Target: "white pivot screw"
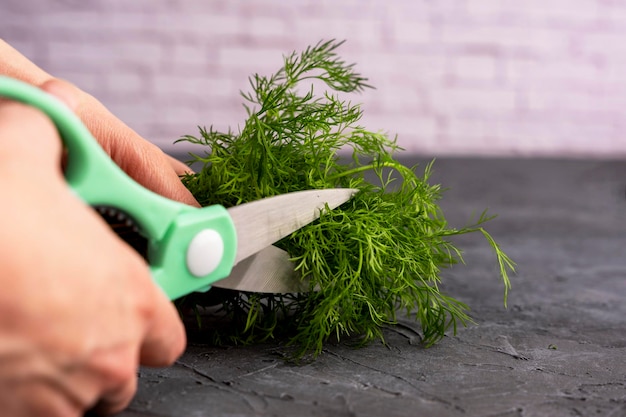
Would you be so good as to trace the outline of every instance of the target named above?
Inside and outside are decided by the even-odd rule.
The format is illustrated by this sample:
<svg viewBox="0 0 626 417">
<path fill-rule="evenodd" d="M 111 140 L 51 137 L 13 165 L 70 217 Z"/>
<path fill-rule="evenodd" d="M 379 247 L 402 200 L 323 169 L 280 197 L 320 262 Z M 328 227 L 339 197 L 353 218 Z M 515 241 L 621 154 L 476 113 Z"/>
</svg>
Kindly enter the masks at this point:
<svg viewBox="0 0 626 417">
<path fill-rule="evenodd" d="M 221 262 L 224 252 L 224 243 L 220 234 L 216 231 L 212 229 L 203 229 L 195 235 L 188 245 L 186 261 L 188 270 L 191 274 L 197 277 L 202 277 L 207 275 L 214 271 Z"/>
</svg>

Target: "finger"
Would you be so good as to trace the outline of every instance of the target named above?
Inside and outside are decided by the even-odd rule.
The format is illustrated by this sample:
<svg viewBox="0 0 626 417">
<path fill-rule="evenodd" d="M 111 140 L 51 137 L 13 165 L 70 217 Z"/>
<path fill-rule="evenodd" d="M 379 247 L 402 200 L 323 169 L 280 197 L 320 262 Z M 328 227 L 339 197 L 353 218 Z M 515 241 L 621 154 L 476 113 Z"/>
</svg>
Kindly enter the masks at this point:
<svg viewBox="0 0 626 417">
<path fill-rule="evenodd" d="M 189 190 L 182 183 L 178 174 L 172 167 L 171 158 L 164 154 L 159 148 L 136 135 L 136 140 L 130 141 L 122 136 L 112 127 L 109 131 L 108 152 L 116 163 L 130 176 L 145 187 L 168 198 L 196 207 L 200 206 Z"/>
<path fill-rule="evenodd" d="M 129 405 L 137 390 L 137 376 L 126 381 L 126 383 L 112 391 L 105 393 L 97 403 L 89 412 L 98 415 L 109 415 L 118 413 L 125 409 Z"/>
<path fill-rule="evenodd" d="M 185 330 L 179 315 L 174 306 L 161 290 L 155 287 L 156 299 L 154 306 L 155 308 L 154 313 L 148 326 L 146 335 L 143 342 L 140 353 L 140 364 L 148 366 L 169 366 L 183 353 L 186 343 L 186 337 Z"/>
<path fill-rule="evenodd" d="M 173 157 L 168 155 L 169 161 L 171 166 L 179 177 L 187 174 L 193 174 L 194 172 L 189 166 L 184 163 Z"/>
<path fill-rule="evenodd" d="M 41 380 L 37 383 L 30 383 L 24 384 L 19 382 L 9 387 L 2 386 L 3 395 L 0 395 L 0 402 L 3 406 L 2 411 L 2 416 L 47 417 L 81 417 L 83 410 L 79 404 L 73 401 L 61 392 L 53 385 Z"/>
<path fill-rule="evenodd" d="M 164 196 L 184 203 L 196 207 L 200 206 L 191 193 L 182 183 L 178 175 L 172 167 L 171 158 L 164 153 L 157 147 L 146 141 L 133 143 L 132 146 L 120 146 L 116 151 L 111 153 L 118 165 L 132 177 L 146 187 Z"/>
<path fill-rule="evenodd" d="M 143 138 L 108 111 L 105 107 L 91 96 L 85 95 L 86 99 L 81 102 L 77 111 L 79 116 L 111 157 L 129 176 L 145 187 L 168 198 L 198 207 L 199 205 L 191 193 L 182 183 L 169 158 L 156 146 Z"/>
<path fill-rule="evenodd" d="M 64 103 L 69 109 L 75 112 L 79 105 L 80 99 L 80 90 L 72 84 L 66 81 L 59 79 L 50 79 L 42 84 L 40 88 L 44 91 L 54 96 Z M 62 169 L 65 170 L 67 163 L 67 149 L 64 148 L 61 163 Z"/>
<path fill-rule="evenodd" d="M 138 172 L 134 175 L 138 177 L 144 175 L 137 170 L 151 172 L 148 178 L 144 178 L 147 182 L 147 187 L 153 186 L 156 192 L 167 197 L 195 207 L 201 207 L 192 194 L 181 182 L 180 177 L 186 173 L 192 173 L 191 169 L 181 162 L 176 160 L 162 151 L 156 146 L 150 144 L 142 150 L 143 163 L 139 164 L 134 167 L 129 167 L 129 172 Z M 158 172 L 161 175 L 153 175 Z M 135 149 L 136 153 L 139 150 Z"/>
<path fill-rule="evenodd" d="M 141 137 L 133 130 L 112 114 L 100 103 L 94 98 L 86 94 L 69 82 L 59 79 L 50 79 L 41 85 L 42 89 L 60 99 L 77 114 L 111 157 L 127 174 L 145 187 L 168 198 L 194 206 L 199 207 L 198 203 L 192 195 L 181 182 L 179 176 L 192 172 L 186 165 L 164 154 L 160 149 Z"/>
<path fill-rule="evenodd" d="M 80 90 L 72 84 L 66 81 L 59 79 L 50 79 L 42 84 L 40 88 L 50 94 L 58 98 L 74 112 L 78 107 L 80 102 Z"/>
<path fill-rule="evenodd" d="M 34 85 L 38 85 L 50 78 L 50 75 L 37 66 L 27 58 L 2 39 L 0 39 L 0 57 L 3 57 L 0 61 L 0 73 L 7 76 L 21 80 Z"/>
</svg>

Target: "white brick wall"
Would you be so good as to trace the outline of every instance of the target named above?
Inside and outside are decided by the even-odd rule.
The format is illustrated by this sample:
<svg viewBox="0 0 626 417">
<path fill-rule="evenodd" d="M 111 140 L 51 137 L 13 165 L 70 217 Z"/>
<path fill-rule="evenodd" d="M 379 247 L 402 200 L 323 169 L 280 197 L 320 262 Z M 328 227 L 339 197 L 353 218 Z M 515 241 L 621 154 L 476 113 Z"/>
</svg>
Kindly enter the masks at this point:
<svg viewBox="0 0 626 417">
<path fill-rule="evenodd" d="M 626 157 L 626 2 L 603 0 L 331 0 L 322 1 L 240 0 L 2 0 L 0 7 L 0 36 L 48 71 L 72 81 L 102 100 L 113 112 L 147 138 L 169 150 L 184 148 L 171 143 L 183 134 L 195 134 L 197 125 L 236 129 L 245 116 L 238 90 L 248 90 L 247 77 L 255 72 L 269 74 L 280 66 L 282 54 L 302 49 L 322 39 L 347 39 L 339 53 L 358 68 L 376 88 L 350 100 L 363 103 L 365 127 L 398 135 L 399 143 L 409 151 L 433 155 L 456 154 L 502 155 L 584 155 Z"/>
</svg>

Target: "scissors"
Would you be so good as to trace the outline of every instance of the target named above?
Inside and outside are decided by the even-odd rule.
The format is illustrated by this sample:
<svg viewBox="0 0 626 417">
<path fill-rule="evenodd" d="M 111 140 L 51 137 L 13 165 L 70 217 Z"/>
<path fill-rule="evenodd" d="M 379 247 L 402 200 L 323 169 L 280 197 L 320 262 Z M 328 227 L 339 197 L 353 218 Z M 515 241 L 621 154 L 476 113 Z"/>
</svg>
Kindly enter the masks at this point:
<svg viewBox="0 0 626 417">
<path fill-rule="evenodd" d="M 68 159 L 64 174 L 69 187 L 87 204 L 106 214 L 127 222 L 145 240 L 147 260 L 153 279 L 172 300 L 193 292 L 206 290 L 231 274 L 234 266 L 240 263 L 244 278 L 230 277 L 221 287 L 250 291 L 273 292 L 288 292 L 293 287 L 290 283 L 271 285 L 272 276 L 293 278 L 286 263 L 287 255 L 270 245 L 318 218 L 322 210 L 335 208 L 349 200 L 357 190 L 351 189 L 308 190 L 280 195 L 228 208 L 218 205 L 197 208 L 162 197 L 137 183 L 115 164 L 76 115 L 58 99 L 33 86 L 11 78 L 0 76 L 0 95 L 35 107 L 42 111 L 54 122 L 67 151 Z M 252 265 L 257 273 L 245 275 Z M 263 254 L 267 255 L 267 262 L 263 262 Z"/>
</svg>

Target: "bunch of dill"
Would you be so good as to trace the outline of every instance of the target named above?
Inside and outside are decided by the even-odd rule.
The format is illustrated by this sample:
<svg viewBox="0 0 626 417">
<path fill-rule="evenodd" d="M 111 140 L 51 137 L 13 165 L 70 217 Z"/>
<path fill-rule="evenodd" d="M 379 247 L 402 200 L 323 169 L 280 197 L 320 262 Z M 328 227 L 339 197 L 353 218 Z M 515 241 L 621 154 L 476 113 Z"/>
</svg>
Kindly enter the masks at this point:
<svg viewBox="0 0 626 417">
<path fill-rule="evenodd" d="M 360 107 L 340 98 L 339 93 L 357 92 L 369 87 L 364 78 L 337 56 L 336 50 L 343 42 L 327 41 L 284 57 L 284 66 L 270 77 L 255 75 L 250 78 L 252 93 L 242 93 L 248 117 L 239 133 L 200 129 L 200 136 L 184 136 L 180 140 L 202 145 L 207 149 L 204 155 L 192 154 L 193 162 L 202 164 L 198 173 L 185 176 L 183 182 L 202 205 L 220 204 L 227 207 L 275 195 L 301 190 L 340 187 L 356 188 L 360 191 L 348 202 L 337 209 L 323 212 L 319 219 L 276 244 L 293 258 L 295 268 L 309 283 L 312 291 L 299 294 L 260 294 L 220 291 L 222 311 L 230 319 L 228 327 L 217 334 L 219 341 L 248 343 L 286 335 L 297 348 L 296 357 L 308 352 L 319 353 L 328 339 L 357 335 L 363 343 L 376 339 L 383 340 L 383 327 L 396 322 L 397 312 L 415 315 L 422 328 L 424 344 L 429 345 L 439 340 L 447 329 L 470 321 L 466 305 L 442 293 L 438 287 L 441 269 L 461 261 L 461 252 L 447 240 L 450 236 L 474 232 L 482 233 L 494 249 L 505 286 L 505 300 L 509 285 L 508 273 L 515 266 L 481 225 L 490 218 L 483 214 L 475 224 L 459 229 L 449 228 L 437 203 L 441 195 L 440 185 L 429 185 L 430 165 L 421 174 L 397 161 L 393 154 L 401 148 L 384 134 L 369 131 L 357 124 L 362 114 Z M 314 89 L 322 85 L 331 90 L 317 96 Z M 375 183 L 366 179 L 366 172 L 375 174 Z M 194 297 L 192 302 L 202 304 L 202 298 Z"/>
</svg>

